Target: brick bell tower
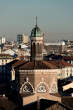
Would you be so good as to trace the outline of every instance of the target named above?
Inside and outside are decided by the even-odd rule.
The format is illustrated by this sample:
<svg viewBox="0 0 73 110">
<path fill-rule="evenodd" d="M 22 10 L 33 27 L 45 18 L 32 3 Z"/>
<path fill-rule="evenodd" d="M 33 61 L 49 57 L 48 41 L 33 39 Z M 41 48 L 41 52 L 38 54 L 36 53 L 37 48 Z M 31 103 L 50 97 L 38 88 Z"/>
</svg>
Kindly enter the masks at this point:
<svg viewBox="0 0 73 110">
<path fill-rule="evenodd" d="M 31 42 L 31 56 L 30 60 L 33 61 L 39 61 L 43 60 L 43 56 L 42 52 L 43 48 L 43 35 L 40 29 L 37 25 L 37 16 L 36 18 L 36 24 L 34 28 L 32 29 L 30 38 Z"/>
</svg>

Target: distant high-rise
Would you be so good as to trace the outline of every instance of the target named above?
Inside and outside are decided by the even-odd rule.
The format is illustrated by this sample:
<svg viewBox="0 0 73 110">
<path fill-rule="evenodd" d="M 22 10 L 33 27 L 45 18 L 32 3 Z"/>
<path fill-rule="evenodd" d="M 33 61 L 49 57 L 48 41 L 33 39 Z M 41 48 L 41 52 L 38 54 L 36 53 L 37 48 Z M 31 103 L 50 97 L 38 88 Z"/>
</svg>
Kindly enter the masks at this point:
<svg viewBox="0 0 73 110">
<path fill-rule="evenodd" d="M 28 36 L 23 34 L 18 34 L 17 36 L 17 40 L 18 44 L 24 43 L 28 43 Z"/>
<path fill-rule="evenodd" d="M 6 40 L 5 37 L 0 37 L 0 44 L 5 44 Z"/>
</svg>

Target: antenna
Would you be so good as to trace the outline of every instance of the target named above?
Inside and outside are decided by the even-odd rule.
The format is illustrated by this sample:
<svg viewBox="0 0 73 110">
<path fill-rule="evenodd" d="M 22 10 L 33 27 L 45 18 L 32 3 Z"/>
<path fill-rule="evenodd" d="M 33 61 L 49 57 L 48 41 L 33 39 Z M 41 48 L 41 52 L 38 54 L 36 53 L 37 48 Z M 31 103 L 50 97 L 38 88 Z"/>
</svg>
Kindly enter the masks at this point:
<svg viewBox="0 0 73 110">
<path fill-rule="evenodd" d="M 36 17 L 36 28 L 37 26 L 37 15 Z"/>
</svg>

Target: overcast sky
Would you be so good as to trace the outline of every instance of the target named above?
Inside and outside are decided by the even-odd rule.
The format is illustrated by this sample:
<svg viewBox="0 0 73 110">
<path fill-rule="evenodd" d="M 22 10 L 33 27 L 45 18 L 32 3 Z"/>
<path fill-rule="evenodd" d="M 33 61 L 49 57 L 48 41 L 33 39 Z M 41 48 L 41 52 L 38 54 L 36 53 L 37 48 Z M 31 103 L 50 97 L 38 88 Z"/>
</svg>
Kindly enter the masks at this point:
<svg viewBox="0 0 73 110">
<path fill-rule="evenodd" d="M 29 35 L 31 31 L 35 24 L 35 18 L 37 15 L 38 19 L 38 25 L 41 29 L 42 31 L 46 33 L 46 35 L 50 42 L 50 40 L 69 39 L 72 39 L 73 41 L 73 0 L 0 0 L 0 36 L 5 35 L 7 36 L 9 40 L 16 39 L 16 35 L 20 33 L 28 34 Z"/>
</svg>

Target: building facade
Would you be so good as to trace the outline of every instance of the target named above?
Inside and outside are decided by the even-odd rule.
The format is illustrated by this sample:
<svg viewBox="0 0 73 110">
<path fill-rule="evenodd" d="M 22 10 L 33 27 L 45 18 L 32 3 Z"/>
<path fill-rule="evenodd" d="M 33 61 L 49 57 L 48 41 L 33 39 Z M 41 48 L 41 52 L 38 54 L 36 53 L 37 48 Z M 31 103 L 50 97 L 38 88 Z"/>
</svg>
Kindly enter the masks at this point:
<svg viewBox="0 0 73 110">
<path fill-rule="evenodd" d="M 14 60 L 14 59 L 11 55 L 5 54 L 0 54 L 0 82 L 3 82 L 9 79 L 10 79 L 10 75 L 7 74 L 9 70 L 7 70 L 6 65 L 8 63 Z"/>
<path fill-rule="evenodd" d="M 71 76 L 72 74 L 73 76 L 72 69 L 73 69 L 72 65 L 67 63 L 68 62 L 62 61 L 57 62 L 55 61 L 44 61 L 43 58 L 42 49 L 43 51 L 43 35 L 40 29 L 37 25 L 37 23 L 33 29 L 32 29 L 30 37 L 31 41 L 31 52 L 30 61 L 24 61 L 24 63 L 19 63 L 22 61 L 17 62 L 17 64 L 14 64 L 12 67 L 12 81 L 14 81 L 14 83 L 16 90 L 20 93 L 23 98 L 23 104 L 27 104 L 31 102 L 32 102 L 37 99 L 38 96 L 40 100 L 43 96 L 44 97 L 47 99 L 53 100 L 53 99 L 58 101 L 59 100 L 57 97 L 53 97 L 52 95 L 50 97 L 50 94 L 55 94 L 58 93 L 58 82 L 59 78 L 60 80 Z M 67 68 L 70 72 L 66 72 L 68 71 L 66 70 Z M 31 99 L 28 97 L 29 96 L 31 96 L 31 98 Z M 27 97 L 25 98 L 26 95 Z M 31 95 L 33 95 L 32 97 Z"/>
<path fill-rule="evenodd" d="M 45 47 L 48 53 L 52 53 L 50 52 L 55 53 L 61 53 L 65 51 L 66 51 L 66 47 L 65 42 L 61 41 L 63 42 L 50 43 L 45 43 Z"/>
<path fill-rule="evenodd" d="M 43 60 L 43 53 L 42 55 L 43 49 L 43 35 L 40 29 L 37 25 L 37 23 L 33 29 L 32 29 L 30 37 L 31 43 L 31 52 L 30 61 L 28 61 L 21 65 L 17 66 L 13 66 L 14 70 L 13 68 L 13 72 L 15 69 L 14 76 L 15 74 L 15 79 L 18 86 L 17 86 L 20 93 L 21 94 L 26 94 L 41 93 L 56 93 L 58 89 L 57 88 L 57 75 L 59 71 L 57 67 L 56 66 L 51 64 L 46 61 Z"/>
<path fill-rule="evenodd" d="M 23 34 L 18 34 L 17 36 L 17 40 L 18 44 L 27 43 L 28 43 L 28 36 Z"/>
<path fill-rule="evenodd" d="M 4 37 L 0 37 L 0 45 L 3 44 L 5 44 L 6 40 L 6 38 Z"/>
</svg>

